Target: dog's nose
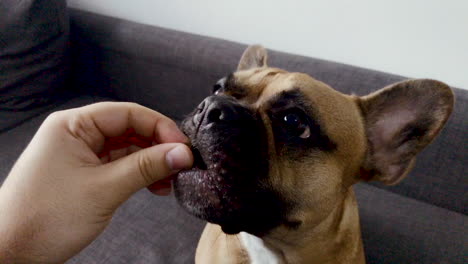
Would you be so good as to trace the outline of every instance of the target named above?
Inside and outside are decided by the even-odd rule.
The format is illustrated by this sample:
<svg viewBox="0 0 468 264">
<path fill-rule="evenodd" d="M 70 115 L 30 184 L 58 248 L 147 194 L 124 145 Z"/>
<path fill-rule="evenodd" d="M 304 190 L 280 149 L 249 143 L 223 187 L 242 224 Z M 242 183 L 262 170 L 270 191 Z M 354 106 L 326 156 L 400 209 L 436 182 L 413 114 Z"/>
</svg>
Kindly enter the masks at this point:
<svg viewBox="0 0 468 264">
<path fill-rule="evenodd" d="M 243 108 L 240 104 L 235 101 L 235 99 L 228 96 L 209 96 L 198 106 L 194 118 L 194 122 L 198 125 L 207 125 L 212 124 L 229 123 L 240 119 L 244 115 L 241 113 L 245 112 Z M 199 122 L 203 122 L 202 124 Z"/>
</svg>

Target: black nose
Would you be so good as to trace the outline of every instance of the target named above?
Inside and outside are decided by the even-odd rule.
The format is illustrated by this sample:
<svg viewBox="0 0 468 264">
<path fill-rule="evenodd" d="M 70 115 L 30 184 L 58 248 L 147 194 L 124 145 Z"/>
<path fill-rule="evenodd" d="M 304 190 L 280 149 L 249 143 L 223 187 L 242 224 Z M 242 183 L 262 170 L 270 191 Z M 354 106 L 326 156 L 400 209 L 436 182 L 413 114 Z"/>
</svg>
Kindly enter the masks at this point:
<svg viewBox="0 0 468 264">
<path fill-rule="evenodd" d="M 229 123 L 245 118 L 246 109 L 234 100 L 236 99 L 227 96 L 209 96 L 198 106 L 196 112 L 194 116 L 194 122 L 195 124 L 204 126 L 212 124 L 216 124 Z"/>
</svg>

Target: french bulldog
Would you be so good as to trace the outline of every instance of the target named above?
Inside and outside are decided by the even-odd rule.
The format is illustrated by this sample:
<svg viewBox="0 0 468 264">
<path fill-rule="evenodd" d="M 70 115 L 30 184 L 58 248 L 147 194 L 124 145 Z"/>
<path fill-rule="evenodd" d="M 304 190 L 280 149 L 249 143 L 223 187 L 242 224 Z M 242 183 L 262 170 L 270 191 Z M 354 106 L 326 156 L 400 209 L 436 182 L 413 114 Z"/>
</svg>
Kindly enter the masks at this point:
<svg viewBox="0 0 468 264">
<path fill-rule="evenodd" d="M 221 79 L 214 85 L 213 94 L 205 99 L 182 123 L 181 128 L 191 141 L 195 163 L 194 168 L 180 172 L 174 180 L 174 190 L 176 198 L 183 208 L 193 215 L 209 222 L 205 227 L 196 251 L 196 263 L 308 263 L 365 263 L 357 204 L 352 185 L 358 182 L 376 180 L 392 186 L 402 180 L 412 168 L 417 154 L 434 139 L 446 122 L 453 108 L 454 97 L 450 87 L 439 81 L 424 79 L 409 80 L 393 84 L 363 97 L 343 94 L 306 74 L 287 71 L 267 66 L 267 52 L 262 46 L 249 46 L 243 54 L 236 71 Z"/>
</svg>

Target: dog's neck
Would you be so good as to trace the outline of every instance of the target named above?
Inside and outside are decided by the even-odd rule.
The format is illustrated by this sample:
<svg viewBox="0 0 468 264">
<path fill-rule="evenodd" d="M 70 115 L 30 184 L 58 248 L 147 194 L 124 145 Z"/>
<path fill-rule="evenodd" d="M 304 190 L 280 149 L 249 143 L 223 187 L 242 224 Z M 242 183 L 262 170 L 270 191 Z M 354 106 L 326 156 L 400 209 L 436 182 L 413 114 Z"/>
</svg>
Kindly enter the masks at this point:
<svg viewBox="0 0 468 264">
<path fill-rule="evenodd" d="M 249 258 L 250 264 L 260 264 L 264 263 L 275 264 L 279 264 L 284 263 L 282 256 L 278 253 L 268 247 L 262 239 L 242 231 L 239 235 L 241 243 L 245 250 Z"/>
<path fill-rule="evenodd" d="M 292 234 L 282 233 L 268 235 L 262 239 L 246 233 L 235 235 L 226 235 L 218 225 L 208 224 L 202 235 L 206 242 L 198 245 L 196 257 L 196 263 L 212 263 L 251 264 L 276 263 L 280 264 L 309 263 L 331 263 L 364 264 L 365 261 L 361 237 L 357 204 L 352 188 L 348 189 L 342 202 L 329 214 L 327 218 L 314 228 L 301 227 Z"/>
<path fill-rule="evenodd" d="M 241 235 L 243 246 L 247 252 L 252 263 L 360 263 L 365 263 L 361 238 L 358 211 L 356 200 L 352 188 L 350 188 L 345 197 L 342 203 L 337 206 L 324 221 L 314 228 L 309 230 L 299 228 L 297 231 L 300 235 L 289 236 L 282 234 L 278 234 L 278 237 L 271 235 L 265 237 L 261 240 L 256 240 L 245 235 Z M 267 259 L 271 262 L 262 262 L 263 259 Z M 262 246 L 265 248 L 258 248 Z"/>
</svg>

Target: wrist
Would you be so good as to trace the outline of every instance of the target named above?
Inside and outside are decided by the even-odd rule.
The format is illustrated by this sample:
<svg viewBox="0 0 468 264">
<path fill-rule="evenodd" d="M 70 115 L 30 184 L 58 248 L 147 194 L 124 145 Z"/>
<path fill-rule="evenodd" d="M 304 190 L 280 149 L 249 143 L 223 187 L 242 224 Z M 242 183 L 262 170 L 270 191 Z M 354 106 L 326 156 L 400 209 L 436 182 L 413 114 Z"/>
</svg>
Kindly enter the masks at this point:
<svg viewBox="0 0 468 264">
<path fill-rule="evenodd" d="M 17 243 L 14 241 L 12 231 L 13 227 L 10 227 L 8 223 L 5 221 L 4 217 L 0 217 L 0 263 L 24 263 L 24 261 L 21 261 L 18 255 Z"/>
<path fill-rule="evenodd" d="M 0 230 L 0 263 L 23 264 L 50 264 L 47 260 L 47 256 L 42 255 L 36 250 L 26 243 L 26 237 L 28 236 L 23 235 L 21 231 L 17 230 L 4 232 L 3 226 Z"/>
<path fill-rule="evenodd" d="M 26 263 L 30 264 L 35 263 L 40 263 L 42 257 L 38 256 L 33 252 L 29 252 L 31 247 L 30 243 L 33 239 L 34 235 L 33 229 L 29 228 L 33 226 L 25 219 L 29 219 L 28 215 L 23 215 L 19 214 L 18 210 L 15 210 L 9 205 L 18 203 L 5 189 L 0 188 L 0 212 L 2 212 L 0 215 L 0 263 L 10 263 L 19 264 Z"/>
</svg>

